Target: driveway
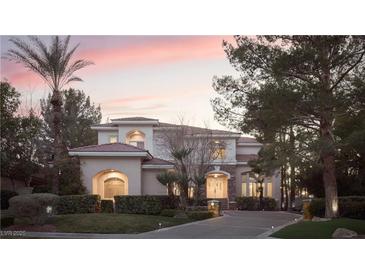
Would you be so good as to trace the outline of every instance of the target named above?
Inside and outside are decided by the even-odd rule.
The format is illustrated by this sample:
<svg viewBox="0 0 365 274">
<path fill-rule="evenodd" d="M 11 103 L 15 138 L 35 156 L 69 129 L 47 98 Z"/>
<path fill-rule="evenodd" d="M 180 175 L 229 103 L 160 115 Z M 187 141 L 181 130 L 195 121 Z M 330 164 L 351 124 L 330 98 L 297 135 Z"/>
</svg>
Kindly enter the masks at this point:
<svg viewBox="0 0 365 274">
<path fill-rule="evenodd" d="M 252 238 L 256 238 L 263 233 L 268 234 L 272 229 L 286 224 L 300 218 L 300 215 L 285 212 L 253 211 L 225 211 L 224 216 L 194 223 L 190 223 L 175 227 L 139 234 L 137 238 L 176 239 L 229 239 Z"/>
<path fill-rule="evenodd" d="M 138 234 L 103 234 L 81 233 L 56 233 L 34 232 L 26 232 L 24 237 L 47 238 L 66 238 L 70 239 L 74 238 L 99 239 L 233 239 L 256 238 L 265 238 L 270 235 L 273 230 L 290 222 L 292 222 L 301 217 L 300 215 L 285 212 L 253 211 L 226 211 L 223 216 L 206 220 L 166 228 L 159 230 Z"/>
</svg>

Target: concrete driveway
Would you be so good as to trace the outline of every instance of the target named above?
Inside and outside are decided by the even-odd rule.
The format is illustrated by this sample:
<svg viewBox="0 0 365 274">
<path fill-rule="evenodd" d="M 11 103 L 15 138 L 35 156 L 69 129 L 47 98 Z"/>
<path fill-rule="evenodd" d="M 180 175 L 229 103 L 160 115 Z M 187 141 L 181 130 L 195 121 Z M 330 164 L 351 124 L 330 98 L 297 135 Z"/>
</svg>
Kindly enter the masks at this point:
<svg viewBox="0 0 365 274">
<path fill-rule="evenodd" d="M 39 238 L 55 238 L 78 239 L 167 239 L 233 239 L 256 238 L 267 238 L 273 232 L 282 226 L 294 221 L 295 219 L 299 219 L 301 215 L 284 212 L 254 211 L 226 211 L 223 216 L 216 218 L 166 228 L 159 230 L 138 234 L 103 234 L 81 233 L 58 233 L 35 232 L 26 232 L 22 237 Z"/>
<path fill-rule="evenodd" d="M 139 234 L 137 238 L 143 238 L 148 239 L 152 238 L 163 239 L 229 239 L 252 238 L 257 238 L 264 233 L 266 237 L 271 231 L 277 227 L 282 226 L 301 217 L 300 215 L 285 212 L 239 211 L 225 211 L 224 216 L 194 223 L 190 223 L 175 227 L 167 228 L 157 231 L 155 231 Z"/>
</svg>

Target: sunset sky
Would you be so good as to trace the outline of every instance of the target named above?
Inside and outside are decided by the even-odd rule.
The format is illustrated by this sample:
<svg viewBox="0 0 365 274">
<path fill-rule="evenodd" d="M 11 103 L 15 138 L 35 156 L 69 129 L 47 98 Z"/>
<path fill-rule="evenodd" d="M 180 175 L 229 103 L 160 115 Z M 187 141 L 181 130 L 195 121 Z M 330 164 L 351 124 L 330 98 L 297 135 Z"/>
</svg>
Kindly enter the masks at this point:
<svg viewBox="0 0 365 274">
<path fill-rule="evenodd" d="M 71 86 L 78 89 L 82 89 L 95 103 L 101 105 L 103 120 L 120 117 L 135 116 L 153 117 L 165 122 L 177 122 L 179 115 L 184 116 L 189 123 L 200 126 L 207 122 L 211 128 L 224 128 L 215 121 L 210 101 L 215 95 L 212 85 L 212 77 L 235 73 L 228 61 L 222 48 L 222 40 L 232 41 L 233 37 L 225 36 L 72 36 L 71 45 L 80 44 L 74 58 L 84 58 L 92 61 L 96 64 L 83 69 L 75 74 L 82 78 L 84 82 L 73 82 Z M 31 101 L 34 107 L 39 106 L 39 99 L 45 97 L 49 92 L 48 88 L 37 75 L 18 64 L 11 63 L 1 58 L 1 79 L 7 79 L 22 95 L 23 104 L 29 106 Z M 1 56 L 3 56 L 11 46 L 8 36 L 1 36 Z M 42 36 L 45 42 L 49 41 L 50 37 Z"/>
</svg>

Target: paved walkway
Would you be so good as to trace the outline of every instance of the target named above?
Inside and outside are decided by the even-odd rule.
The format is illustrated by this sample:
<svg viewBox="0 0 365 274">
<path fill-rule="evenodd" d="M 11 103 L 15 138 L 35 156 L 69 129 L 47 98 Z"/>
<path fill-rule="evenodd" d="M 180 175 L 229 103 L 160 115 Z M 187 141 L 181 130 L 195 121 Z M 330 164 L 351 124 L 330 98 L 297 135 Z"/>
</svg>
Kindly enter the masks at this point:
<svg viewBox="0 0 365 274">
<path fill-rule="evenodd" d="M 25 237 L 36 237 L 59 238 L 90 238 L 119 239 L 232 239 L 255 238 L 266 238 L 273 232 L 283 226 L 300 218 L 300 215 L 284 212 L 277 212 L 243 211 L 226 211 L 222 217 L 215 218 L 197 222 L 180 225 L 140 234 L 94 234 L 84 233 L 80 234 L 70 233 L 53 233 L 27 232 Z"/>
</svg>

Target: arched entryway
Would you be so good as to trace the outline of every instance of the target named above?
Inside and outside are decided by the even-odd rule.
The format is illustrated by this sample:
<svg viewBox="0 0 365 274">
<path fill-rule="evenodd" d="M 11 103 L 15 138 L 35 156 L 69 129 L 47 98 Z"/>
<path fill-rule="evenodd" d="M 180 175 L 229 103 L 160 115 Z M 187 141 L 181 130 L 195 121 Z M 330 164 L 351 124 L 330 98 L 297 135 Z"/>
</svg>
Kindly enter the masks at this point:
<svg viewBox="0 0 365 274">
<path fill-rule="evenodd" d="M 102 199 L 113 199 L 117 195 L 128 195 L 128 176 L 118 170 L 110 169 L 108 170 L 104 170 L 96 174 L 93 178 L 93 194 L 99 194 Z"/>
<path fill-rule="evenodd" d="M 208 199 L 223 199 L 228 198 L 228 179 L 230 178 L 230 174 L 226 172 L 222 171 L 213 171 L 206 174 L 206 195 Z"/>
</svg>

